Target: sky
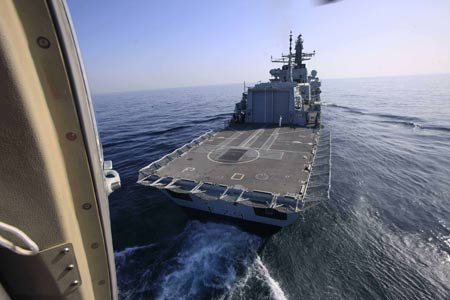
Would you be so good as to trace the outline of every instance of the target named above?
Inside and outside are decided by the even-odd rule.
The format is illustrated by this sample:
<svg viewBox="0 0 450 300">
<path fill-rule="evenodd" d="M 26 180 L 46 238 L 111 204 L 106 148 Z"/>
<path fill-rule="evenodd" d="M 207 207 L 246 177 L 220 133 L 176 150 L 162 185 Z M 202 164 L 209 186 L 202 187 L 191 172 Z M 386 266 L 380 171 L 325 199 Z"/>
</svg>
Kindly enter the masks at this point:
<svg viewBox="0 0 450 300">
<path fill-rule="evenodd" d="M 269 69 L 280 66 L 270 62 L 271 55 L 275 57 L 288 52 L 290 29 L 294 35 L 303 34 L 305 51 L 316 51 L 316 56 L 308 63 L 308 68 L 317 70 L 320 78 L 370 77 L 446 73 L 450 73 L 450 0 L 345 0 L 327 5 L 318 5 L 316 0 L 228 0 L 224 1 L 204 0 L 131 0 L 127 1 L 111 0 L 67 0 L 81 51 L 91 89 L 96 93 L 235 83 L 265 81 L 270 78 Z"/>
</svg>

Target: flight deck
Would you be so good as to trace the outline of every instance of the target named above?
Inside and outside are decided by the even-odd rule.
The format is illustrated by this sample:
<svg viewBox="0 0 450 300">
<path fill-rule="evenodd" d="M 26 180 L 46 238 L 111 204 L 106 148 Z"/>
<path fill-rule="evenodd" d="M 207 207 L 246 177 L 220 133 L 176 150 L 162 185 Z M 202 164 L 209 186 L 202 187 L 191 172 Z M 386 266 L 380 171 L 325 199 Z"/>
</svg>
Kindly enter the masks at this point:
<svg viewBox="0 0 450 300">
<path fill-rule="evenodd" d="M 200 182 L 225 185 L 241 189 L 265 191 L 282 195 L 290 194 L 295 195 L 301 192 L 302 187 L 308 179 L 313 157 L 312 153 L 317 136 L 315 129 L 300 127 L 280 127 L 252 124 L 236 124 L 209 137 L 180 156 L 157 170 L 156 176 L 192 180 Z"/>
</svg>

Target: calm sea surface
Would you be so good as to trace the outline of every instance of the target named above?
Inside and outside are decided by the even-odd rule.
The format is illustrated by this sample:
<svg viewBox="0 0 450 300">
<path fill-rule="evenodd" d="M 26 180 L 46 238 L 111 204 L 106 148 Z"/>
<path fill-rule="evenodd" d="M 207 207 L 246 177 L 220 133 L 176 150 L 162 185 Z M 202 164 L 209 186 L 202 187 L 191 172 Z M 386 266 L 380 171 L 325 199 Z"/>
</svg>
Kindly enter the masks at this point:
<svg viewBox="0 0 450 300">
<path fill-rule="evenodd" d="M 111 159 L 120 173 L 123 187 L 110 196 L 110 203 L 120 299 L 450 299 L 450 75 L 357 79 L 323 80 L 323 122 L 332 132 L 332 162 L 331 199 L 309 211 L 295 224 L 266 239 L 245 232 L 233 226 L 213 222 L 203 223 L 187 219 L 183 212 L 160 193 L 136 184 L 138 170 L 208 130 L 222 128 L 240 97 L 242 85 L 186 88 L 98 95 L 93 98 L 106 159 Z"/>
</svg>

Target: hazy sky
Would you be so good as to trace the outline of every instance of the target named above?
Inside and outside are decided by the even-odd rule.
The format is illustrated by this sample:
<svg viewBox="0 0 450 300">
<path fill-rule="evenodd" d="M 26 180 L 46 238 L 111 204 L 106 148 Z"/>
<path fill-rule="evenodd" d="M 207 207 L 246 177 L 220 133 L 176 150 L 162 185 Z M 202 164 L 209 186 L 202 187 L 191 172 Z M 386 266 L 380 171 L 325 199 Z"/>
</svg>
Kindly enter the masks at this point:
<svg viewBox="0 0 450 300">
<path fill-rule="evenodd" d="M 279 56 L 282 51 L 287 53 L 289 29 L 296 35 L 302 32 L 306 51 L 316 50 L 316 56 L 308 66 L 317 69 L 320 77 L 330 78 L 439 73 L 450 73 L 450 0 L 344 0 L 331 5 L 317 6 L 313 0 L 284 1 L 244 0 L 209 1 L 183 0 L 178 1 L 162 0 L 104 1 L 68 0 L 71 13 L 91 87 L 94 93 L 185 86 L 264 81 L 269 78 L 269 69 L 279 66 L 270 62 L 270 56 Z"/>
</svg>

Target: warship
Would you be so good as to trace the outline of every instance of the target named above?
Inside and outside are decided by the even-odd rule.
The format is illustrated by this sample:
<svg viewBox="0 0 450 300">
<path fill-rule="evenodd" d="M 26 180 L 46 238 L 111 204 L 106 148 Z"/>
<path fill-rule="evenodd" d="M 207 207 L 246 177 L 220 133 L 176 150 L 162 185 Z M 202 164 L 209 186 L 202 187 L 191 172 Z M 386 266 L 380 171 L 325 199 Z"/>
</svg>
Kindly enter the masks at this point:
<svg viewBox="0 0 450 300">
<path fill-rule="evenodd" d="M 282 67 L 269 70 L 272 77 L 269 82 L 259 83 L 244 90 L 241 101 L 236 103 L 234 113 L 224 129 L 217 131 L 209 131 L 158 160 L 153 162 L 139 171 L 138 183 L 161 191 L 191 215 L 229 220 L 245 225 L 251 225 L 257 228 L 264 226 L 277 230 L 294 222 L 304 211 L 329 198 L 331 135 L 321 124 L 321 83 L 314 69 L 309 75 L 304 62 L 311 59 L 316 53 L 304 53 L 302 35 L 297 36 L 294 53 L 292 52 L 292 31 L 289 40 L 289 53 L 281 55 L 279 59 L 270 58 L 273 63 L 282 63 Z"/>
</svg>

